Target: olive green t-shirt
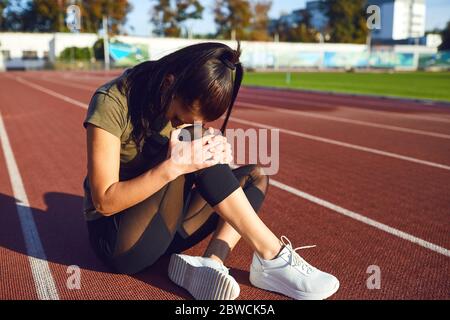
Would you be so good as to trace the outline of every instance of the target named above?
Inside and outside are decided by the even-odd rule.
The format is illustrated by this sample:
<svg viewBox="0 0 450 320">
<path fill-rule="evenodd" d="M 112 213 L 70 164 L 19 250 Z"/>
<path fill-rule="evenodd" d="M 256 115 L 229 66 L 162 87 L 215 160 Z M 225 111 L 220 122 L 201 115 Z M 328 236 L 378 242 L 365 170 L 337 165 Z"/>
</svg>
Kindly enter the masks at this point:
<svg viewBox="0 0 450 320">
<path fill-rule="evenodd" d="M 133 140 L 131 135 L 133 128 L 128 112 L 127 96 L 121 92 L 117 86 L 118 80 L 129 72 L 127 69 L 123 74 L 98 88 L 91 99 L 83 125 L 86 128 L 89 123 L 107 131 L 120 139 L 121 144 L 120 153 L 120 160 L 119 181 L 131 179 L 145 172 L 148 168 L 148 159 L 144 157 Z M 86 220 L 94 220 L 103 216 L 96 211 L 92 202 L 88 177 L 87 175 L 83 182 L 84 193 L 83 209 Z M 162 137 L 169 138 L 173 128 L 168 120 L 159 133 Z"/>
</svg>

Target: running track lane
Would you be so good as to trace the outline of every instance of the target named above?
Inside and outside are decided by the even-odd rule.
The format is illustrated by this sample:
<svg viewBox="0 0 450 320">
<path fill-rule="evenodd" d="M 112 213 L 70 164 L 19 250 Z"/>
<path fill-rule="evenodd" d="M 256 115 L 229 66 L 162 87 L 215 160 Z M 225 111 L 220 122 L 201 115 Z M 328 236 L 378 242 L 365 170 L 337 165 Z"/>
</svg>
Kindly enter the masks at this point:
<svg viewBox="0 0 450 320">
<path fill-rule="evenodd" d="M 282 134 L 284 141 L 281 145 L 281 154 L 290 156 L 283 158 L 279 175 L 275 178 L 324 199 L 333 199 L 333 203 L 340 204 L 344 207 L 361 212 L 381 222 L 395 227 L 446 247 L 450 247 L 450 240 L 447 235 L 450 228 L 447 209 L 449 205 L 449 191 L 443 187 L 450 179 L 449 172 L 430 169 L 421 165 L 405 163 L 400 160 L 385 159 L 384 157 L 356 151 L 361 156 L 355 157 L 355 151 L 288 136 Z M 341 131 L 342 138 L 357 136 L 365 137 L 357 142 L 363 146 L 364 138 L 368 142 L 379 139 L 382 147 L 390 143 L 385 141 L 395 140 L 402 146 L 400 154 L 412 154 L 417 149 L 426 148 L 437 140 L 442 144 L 435 143 L 434 153 L 440 153 L 442 159 L 449 155 L 448 149 L 450 145 L 446 140 L 388 131 L 380 140 L 378 136 L 385 130 L 370 128 L 369 133 L 353 131 L 354 126 L 340 124 L 342 128 L 332 126 L 332 130 L 328 130 L 329 122 L 322 121 L 313 124 L 319 128 L 315 131 L 319 136 L 332 137 L 333 132 Z M 289 129 L 293 129 L 292 118 L 297 121 L 299 117 L 289 116 L 283 113 L 274 115 L 265 111 L 255 113 L 255 109 L 236 108 L 235 117 L 252 120 L 256 117 L 262 122 Z M 54 89 L 65 95 L 88 102 L 90 96 L 88 92 L 60 85 Z M 299 126 L 301 130 L 309 124 L 303 121 Z M 342 177 L 345 171 L 347 179 L 351 179 L 350 185 Z M 405 146 L 401 145 L 401 140 L 406 140 Z M 46 84 L 35 81 L 39 86 Z M 247 126 L 239 124 L 242 128 Z M 292 145 L 297 145 L 293 150 Z"/>
<path fill-rule="evenodd" d="M 442 108 L 438 108 L 439 113 L 435 113 L 433 108 L 429 106 L 422 106 L 421 112 L 416 115 L 407 114 L 400 109 L 393 107 L 388 111 L 375 110 L 363 108 L 367 100 L 363 98 L 355 98 L 358 102 L 360 107 L 351 107 L 340 105 L 336 103 L 328 103 L 318 102 L 301 96 L 295 97 L 301 93 L 289 92 L 293 95 L 292 97 L 280 96 L 279 92 L 272 90 L 259 90 L 251 89 L 251 93 L 245 93 L 248 89 L 243 87 L 237 100 L 244 103 L 240 104 L 245 106 L 245 103 L 258 102 L 259 107 L 269 107 L 275 111 L 286 112 L 292 111 L 313 112 L 316 117 L 333 117 L 344 120 L 349 118 L 350 121 L 360 121 L 408 129 L 415 130 L 420 130 L 450 135 L 450 118 L 445 118 Z M 55 88 L 62 88 L 62 90 L 79 89 L 83 91 L 90 96 L 95 88 L 107 81 L 105 80 L 97 81 L 90 83 L 81 83 L 63 78 L 54 75 L 50 76 L 36 75 L 32 76 L 24 76 L 25 79 L 42 81 L 43 85 L 49 85 Z"/>
<path fill-rule="evenodd" d="M 393 131 L 380 128 L 366 127 L 349 123 L 345 123 L 327 120 L 328 119 L 306 117 L 298 114 L 285 113 L 290 110 L 277 110 L 282 113 L 276 117 L 273 116 L 273 111 L 266 111 L 271 108 L 261 106 L 265 112 L 258 112 L 258 117 L 263 120 L 262 122 L 292 130 L 297 130 L 303 133 L 316 135 L 321 137 L 334 139 L 340 141 L 382 150 L 416 158 L 444 164 L 450 163 L 450 135 L 445 135 L 444 139 L 440 137 L 437 138 L 424 135 L 418 135 L 414 133 Z M 52 88 L 63 95 L 71 97 L 78 101 L 88 102 L 92 94 L 93 88 L 89 91 L 82 89 L 70 87 L 73 84 L 53 84 Z M 241 106 L 248 109 L 248 103 L 242 103 L 238 99 L 238 107 L 236 113 L 243 109 Z M 44 87 L 50 85 L 44 81 L 35 80 L 31 82 Z M 425 131 L 425 133 L 434 134 L 440 134 L 430 131 Z M 247 113 L 251 121 L 252 113 Z M 253 110 L 258 110 L 258 108 L 249 108 Z"/>
<path fill-rule="evenodd" d="M 326 238 L 322 234 L 318 233 L 316 227 L 320 226 L 326 230 L 334 230 L 334 232 L 326 233 L 334 236 L 339 235 L 341 238 L 344 233 L 337 232 L 336 226 L 339 225 L 338 230 L 341 226 L 345 226 L 349 224 L 353 226 L 356 229 L 361 231 L 356 233 L 356 235 L 360 235 L 360 237 L 355 237 L 364 244 L 369 252 L 373 252 L 379 250 L 380 246 L 380 242 L 382 242 L 382 247 L 386 248 L 393 244 L 398 243 L 399 239 L 384 239 L 387 237 L 378 231 L 368 227 L 355 223 L 349 219 L 337 216 L 333 213 L 323 209 L 316 206 L 312 206 L 311 210 L 306 210 L 304 211 L 309 213 L 304 216 L 304 220 L 299 221 L 291 226 L 293 224 L 290 224 L 288 230 L 284 229 L 281 230 L 279 225 L 274 226 L 275 231 L 281 233 L 281 231 L 286 234 L 296 234 L 292 238 L 293 242 L 301 243 L 300 240 L 305 240 L 301 242 L 315 240 L 312 236 L 316 235 L 318 239 L 323 241 L 322 245 L 316 241 L 316 243 L 323 247 L 325 252 L 314 249 L 307 253 L 304 253 L 305 257 L 310 258 L 311 262 L 315 263 L 321 267 L 326 268 L 325 262 L 332 261 L 335 263 L 327 263 L 331 266 L 327 269 L 333 272 L 333 268 L 339 275 L 342 281 L 344 281 L 348 284 L 352 284 L 349 286 L 344 286 L 340 292 L 345 292 L 345 294 L 349 294 L 351 290 L 353 292 L 348 297 L 352 297 L 352 294 L 364 293 L 368 294 L 369 293 L 373 294 L 375 292 L 371 292 L 361 287 L 363 285 L 367 275 L 364 274 L 366 268 L 359 268 L 363 265 L 366 265 L 366 260 L 361 261 L 361 256 L 358 260 L 358 253 L 362 253 L 358 250 L 355 250 L 354 246 L 355 242 L 354 239 L 349 242 L 347 249 L 349 249 L 350 253 L 353 253 L 353 256 L 348 256 L 344 259 L 352 261 L 352 268 L 349 272 L 345 272 L 346 268 L 341 267 L 341 271 L 339 272 L 339 265 L 343 266 L 347 266 L 343 261 L 339 261 L 343 256 L 342 254 L 346 252 L 341 250 L 342 246 L 346 247 L 343 240 L 349 240 L 344 237 L 339 239 L 334 239 L 334 242 L 338 242 L 336 246 L 329 246 L 332 242 L 328 242 Z M 69 112 L 70 107 L 66 103 L 62 103 L 56 100 L 56 103 L 52 103 L 48 97 L 46 98 L 42 97 L 42 94 L 32 94 L 30 91 L 30 95 L 33 97 L 27 103 L 36 104 L 36 101 L 41 100 L 43 105 L 39 105 L 43 112 L 45 112 L 45 109 L 55 116 L 55 119 L 59 119 L 64 124 L 63 127 L 66 127 L 66 130 L 73 134 L 69 136 L 66 136 L 61 140 L 72 141 L 71 149 L 76 149 L 72 151 L 80 154 L 84 154 L 84 149 L 79 146 L 83 144 L 80 142 L 80 137 L 76 137 L 79 136 L 74 134 L 78 132 L 76 128 L 72 128 L 74 120 L 78 117 L 73 117 L 72 112 Z M 309 209 L 308 206 L 312 205 L 311 204 L 300 199 L 293 199 L 290 195 L 275 189 L 276 188 L 272 188 L 273 196 L 270 196 L 266 205 L 263 213 L 263 217 L 268 215 L 268 209 L 272 212 L 280 212 L 280 219 L 276 219 L 277 221 L 286 219 L 291 220 L 298 215 L 298 211 L 296 208 L 294 213 L 292 212 L 293 208 L 304 207 L 302 208 Z M 397 297 L 404 296 L 410 294 L 416 293 L 423 294 L 418 290 L 411 290 L 411 284 L 410 280 L 405 282 L 405 287 L 399 288 L 397 284 L 394 286 L 390 285 L 386 290 L 385 295 L 386 296 L 392 295 Z M 437 264 L 431 264 L 431 269 L 427 268 L 428 276 L 431 274 L 432 276 L 427 279 L 431 279 L 431 282 L 435 284 L 440 281 L 434 282 L 434 280 L 439 280 L 439 265 L 445 266 L 445 260 L 441 260 L 437 259 Z M 384 267 L 384 263 L 382 266 L 382 270 L 385 270 L 387 268 L 388 275 L 385 276 L 389 279 L 390 271 L 397 271 L 401 273 L 402 268 L 397 268 L 396 264 L 391 265 L 389 262 L 389 257 L 393 257 L 389 254 L 384 253 L 384 259 L 388 266 Z M 38 149 L 35 156 L 42 152 L 41 148 L 47 151 L 53 149 L 58 149 L 58 153 L 52 155 L 57 158 L 57 154 L 68 148 L 68 143 L 60 143 L 60 147 L 58 148 L 53 143 L 53 147 L 44 145 L 43 147 Z M 81 229 L 76 232 L 72 232 L 68 234 L 68 238 L 66 234 L 62 235 L 64 239 L 70 243 L 73 239 L 77 239 L 77 241 L 83 241 L 78 239 L 82 237 L 82 225 L 77 228 L 72 229 Z M 249 248 L 244 245 L 240 244 L 235 253 L 243 253 L 235 256 L 230 262 L 232 266 L 236 266 L 236 259 L 241 263 L 241 256 L 244 256 L 243 252 Z M 402 254 L 406 257 L 410 256 L 411 250 L 414 252 L 418 251 L 419 258 L 421 258 L 421 254 L 419 250 L 413 244 L 407 244 L 402 246 L 400 254 L 403 250 L 407 251 Z M 31 138 L 32 141 L 36 140 L 41 141 L 45 141 L 45 137 L 49 135 L 48 133 L 37 130 L 35 138 Z M 79 161 L 79 156 L 77 157 L 72 157 L 67 161 L 66 165 L 61 168 L 56 168 L 60 171 L 67 166 L 73 167 L 77 160 Z M 51 190 L 54 189 L 54 183 L 60 180 L 60 174 L 56 174 L 57 179 L 49 179 L 47 186 L 47 189 Z M 339 221 L 331 221 L 331 223 L 325 219 L 321 219 L 319 214 L 321 210 L 325 212 L 325 214 L 338 220 Z M 432 290 L 424 294 L 430 294 L 434 296 L 442 295 L 443 292 L 448 292 L 444 286 L 443 290 Z M 8 129 L 8 131 L 16 131 L 15 134 L 11 133 L 11 137 L 12 135 L 20 137 L 20 133 L 15 125 L 11 125 L 12 129 Z M 345 234 L 346 234 L 352 238 L 355 234 L 354 230 L 349 231 L 344 228 L 342 231 L 346 230 Z M 366 243 L 363 239 L 368 238 L 363 235 L 368 234 L 374 243 L 371 246 L 369 241 Z M 427 252 L 423 252 L 422 258 L 429 257 L 430 255 L 434 258 L 434 253 Z M 66 188 L 70 184 L 74 188 L 79 188 L 81 185 L 74 185 L 70 182 L 65 184 Z M 64 217 L 64 219 L 60 220 L 58 224 L 64 225 L 68 217 Z M 244 271 L 240 271 L 236 269 L 235 271 L 238 278 Z M 40 167 L 45 165 L 45 161 L 41 161 L 44 163 L 36 163 L 35 166 Z M 286 208 L 286 203 L 291 200 L 292 207 Z M 31 121 L 27 124 L 30 126 L 36 125 L 36 121 Z M 326 259 L 324 255 L 331 255 L 335 258 L 333 259 Z M 66 215 L 69 216 L 77 214 L 76 208 L 72 210 L 72 214 Z M 20 144 L 16 137 L 16 143 L 13 142 L 13 149 L 15 146 Z M 383 261 L 383 252 L 380 253 L 381 256 L 376 257 Z M 290 212 L 294 215 L 290 216 L 282 213 L 285 212 Z M 59 255 L 61 255 L 60 248 L 56 246 L 55 250 L 59 252 Z M 83 130 L 78 129 L 80 136 L 84 134 Z M 305 229 L 307 226 L 314 228 L 313 231 Z M 77 246 L 80 244 L 79 242 L 73 247 L 78 248 L 78 253 L 81 249 Z M 39 170 L 43 173 L 52 173 L 45 170 Z M 57 220 L 52 219 L 49 223 L 56 223 Z M 26 174 L 22 173 L 25 181 L 30 179 L 25 178 Z M 394 276 L 390 278 L 394 279 L 398 275 L 394 272 Z M 48 229 L 49 233 L 53 228 L 54 233 L 54 228 L 51 227 Z M 360 290 L 355 291 L 353 285 Z M 243 290 L 243 296 L 246 291 L 248 294 L 248 290 Z M 59 131 L 52 127 L 52 131 Z M 317 253 L 318 260 L 314 260 Z M 54 106 L 49 111 L 48 109 L 52 105 Z M 31 174 L 35 171 L 30 170 L 29 174 Z M 28 166 L 24 166 L 19 164 L 20 168 Z M 418 287 L 417 283 L 413 287 L 417 288 Z M 37 139 L 42 135 L 43 139 Z M 69 203 L 68 208 L 73 207 Z M 54 212 L 55 214 L 60 210 L 55 210 Z M 130 284 L 127 285 L 126 288 L 130 288 Z M 85 173 L 83 172 L 77 174 L 82 175 Z M 45 234 L 48 232 L 41 232 L 41 234 Z M 17 153 L 22 155 L 24 153 L 18 152 Z M 377 294 L 381 294 L 381 291 L 378 291 Z M 38 113 L 34 113 L 34 115 L 38 116 Z M 38 196 L 36 201 L 39 201 L 39 196 Z M 277 202 L 278 199 L 282 202 L 280 203 Z M 413 283 L 417 282 L 413 278 Z M 250 291 L 255 292 L 255 288 Z M 33 201 L 30 201 L 33 207 Z M 274 221 L 275 219 L 269 220 L 267 221 Z M 403 267 L 403 271 L 407 271 L 409 269 L 405 270 Z M 393 280 L 392 284 L 397 282 Z M 363 257 L 367 258 L 368 254 Z M 84 118 L 82 116 L 77 119 Z M 278 203 L 280 207 L 276 207 Z M 76 222 L 73 226 L 77 226 Z M 27 149 L 22 150 L 27 152 Z M 38 227 L 41 230 L 42 226 Z M 402 294 L 403 289 L 406 289 Z M 8 92 L 14 92 L 9 90 L 8 90 Z M 39 169 L 35 167 L 34 170 Z M 413 263 L 412 260 L 408 262 Z M 264 297 L 265 295 L 267 293 L 263 293 Z M 68 129 L 75 129 L 73 130 L 67 130 Z M 342 273 L 346 274 L 341 276 Z M 46 121 L 41 119 L 40 121 Z M 47 125 L 43 126 L 47 128 Z M 50 151 L 45 153 L 51 153 Z M 53 171 L 57 171 L 57 170 L 53 169 Z M 74 172 L 78 172 L 75 169 Z M 76 175 L 73 172 L 72 175 Z M 26 187 L 27 191 L 28 189 L 27 185 Z M 303 201 L 306 204 L 302 204 Z M 62 237 L 58 237 L 59 240 Z M 437 257 L 441 259 L 443 257 Z M 243 270 L 246 270 L 245 266 Z M 371 259 L 374 260 L 379 260 L 377 259 Z M 28 109 L 26 113 L 28 114 Z M 69 117 L 73 118 L 67 119 Z M 81 123 L 79 121 L 79 126 Z M 368 229 L 370 231 L 367 233 Z M 326 244 L 328 243 L 328 248 Z M 397 290 L 400 289 L 400 292 Z M 69 237 L 71 236 L 75 238 Z M 338 295 L 335 297 L 339 297 Z M 341 298 L 345 296 L 341 296 Z M 343 241 L 342 243 L 339 242 Z M 50 260 L 50 253 L 49 258 Z M 355 272 L 350 271 L 352 270 Z M 20 89 L 23 90 L 23 88 Z M 13 138 L 10 139 L 13 140 Z M 392 247 L 395 248 L 395 246 Z M 77 250 L 74 251 L 77 252 Z M 73 257 L 73 251 L 72 254 Z M 54 256 L 54 254 L 51 255 Z"/>
<path fill-rule="evenodd" d="M 397 121 L 407 124 L 411 122 L 414 126 L 425 126 L 430 125 L 429 130 L 436 129 L 436 122 L 443 124 L 450 124 L 450 116 L 446 115 L 445 109 L 448 109 L 448 104 L 444 105 L 438 103 L 428 104 L 424 105 L 416 102 L 408 102 L 390 99 L 362 97 L 350 97 L 344 95 L 345 101 L 339 101 L 339 96 L 298 91 L 276 90 L 242 87 L 239 96 L 242 101 L 250 100 L 257 101 L 263 104 L 269 104 L 274 107 L 280 107 L 301 110 L 312 110 L 317 112 L 321 112 L 326 114 L 332 112 L 345 117 L 347 114 L 367 121 L 376 122 L 379 120 L 383 122 L 390 121 L 393 125 Z M 40 73 L 36 74 L 30 73 L 33 79 L 45 79 L 46 81 L 82 87 L 90 89 L 97 87 L 113 77 L 105 77 L 81 78 L 84 80 L 70 74 L 50 73 L 44 74 Z M 450 129 L 447 125 L 441 128 L 448 132 Z M 400 109 L 399 105 L 404 105 Z"/>
<path fill-rule="evenodd" d="M 308 92 L 283 89 L 273 90 L 275 96 L 284 96 L 288 98 L 295 97 L 300 99 L 303 98 L 321 103 L 329 103 L 333 105 L 340 104 L 346 105 L 358 108 L 364 108 L 387 111 L 400 111 L 406 113 L 416 113 L 420 114 L 425 112 L 446 113 L 445 110 L 448 106 L 448 103 L 437 102 L 427 103 L 427 109 L 424 111 L 424 103 L 414 101 L 410 99 L 392 99 L 380 97 L 373 97 L 361 95 L 329 94 L 321 92 Z M 265 93 L 266 88 L 259 87 L 247 87 L 244 91 L 248 90 L 255 94 L 257 92 Z M 361 100 L 365 101 L 363 105 L 359 103 Z"/>
</svg>

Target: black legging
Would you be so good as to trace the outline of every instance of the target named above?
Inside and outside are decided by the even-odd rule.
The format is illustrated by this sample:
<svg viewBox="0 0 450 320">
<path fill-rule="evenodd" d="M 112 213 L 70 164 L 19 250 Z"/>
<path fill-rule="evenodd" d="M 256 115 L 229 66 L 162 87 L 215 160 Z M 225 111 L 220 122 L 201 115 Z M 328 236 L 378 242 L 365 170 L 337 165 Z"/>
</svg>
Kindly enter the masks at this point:
<svg viewBox="0 0 450 320">
<path fill-rule="evenodd" d="M 114 215 L 87 222 L 90 241 L 95 252 L 106 264 L 119 273 L 134 274 L 153 264 L 156 260 L 164 254 L 184 251 L 202 240 L 217 228 L 219 217 L 212 207 L 219 203 L 238 188 L 242 187 L 244 192 L 255 211 L 258 211 L 262 204 L 268 187 L 268 178 L 258 165 L 248 165 L 232 170 L 228 165 L 220 164 L 193 173 L 181 176 L 166 185 L 162 189 L 143 201 Z"/>
</svg>

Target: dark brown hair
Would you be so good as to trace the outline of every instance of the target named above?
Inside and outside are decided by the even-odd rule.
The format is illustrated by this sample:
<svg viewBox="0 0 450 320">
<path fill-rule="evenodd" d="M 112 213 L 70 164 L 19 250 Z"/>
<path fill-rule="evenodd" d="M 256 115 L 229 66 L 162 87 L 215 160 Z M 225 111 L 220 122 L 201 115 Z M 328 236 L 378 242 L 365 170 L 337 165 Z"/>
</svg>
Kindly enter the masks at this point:
<svg viewBox="0 0 450 320">
<path fill-rule="evenodd" d="M 128 101 L 129 116 L 133 125 L 133 131 L 132 136 L 137 145 L 148 135 L 163 129 L 157 125 L 165 123 L 164 118 L 168 108 L 175 97 L 180 98 L 187 110 L 194 112 L 193 102 L 198 99 L 200 103 L 200 109 L 195 111 L 200 113 L 207 121 L 213 121 L 219 118 L 226 112 L 225 120 L 221 129 L 223 133 L 225 129 L 243 78 L 243 68 L 239 60 L 241 54 L 240 41 L 235 51 L 225 44 L 214 42 L 206 42 L 185 47 L 155 61 L 147 61 L 133 67 L 119 83 L 119 89 L 126 94 Z M 163 90 L 164 80 L 169 73 L 174 76 L 174 82 Z"/>
</svg>

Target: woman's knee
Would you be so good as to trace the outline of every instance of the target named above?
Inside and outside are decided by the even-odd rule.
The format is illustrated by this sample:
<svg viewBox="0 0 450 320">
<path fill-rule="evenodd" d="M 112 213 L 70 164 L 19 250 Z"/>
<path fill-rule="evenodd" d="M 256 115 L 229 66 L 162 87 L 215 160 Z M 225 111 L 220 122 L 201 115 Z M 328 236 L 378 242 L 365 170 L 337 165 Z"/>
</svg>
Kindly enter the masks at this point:
<svg viewBox="0 0 450 320">
<path fill-rule="evenodd" d="M 207 201 L 209 205 L 213 207 L 226 198 L 237 189 L 240 187 L 239 183 L 228 164 L 218 164 L 195 173 L 195 183 L 198 190 L 202 197 Z"/>
</svg>

